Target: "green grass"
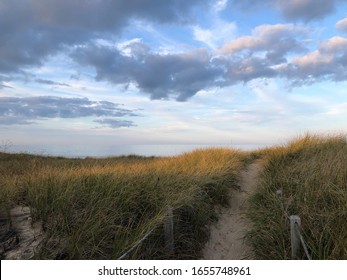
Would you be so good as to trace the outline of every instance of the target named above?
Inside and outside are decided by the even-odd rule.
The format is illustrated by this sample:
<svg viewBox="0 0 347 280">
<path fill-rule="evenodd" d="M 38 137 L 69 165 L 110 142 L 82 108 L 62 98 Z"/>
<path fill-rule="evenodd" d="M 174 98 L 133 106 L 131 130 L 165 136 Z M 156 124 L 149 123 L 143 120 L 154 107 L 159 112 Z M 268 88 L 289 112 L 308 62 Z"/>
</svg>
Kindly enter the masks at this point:
<svg viewBox="0 0 347 280">
<path fill-rule="evenodd" d="M 160 259 L 175 258 L 184 259 L 199 258 L 201 250 L 208 238 L 208 225 L 217 218 L 213 210 L 215 205 L 227 205 L 230 188 L 236 187 L 236 177 L 244 165 L 244 153 L 236 150 L 220 149 L 205 149 L 169 158 L 144 158 L 135 156 L 103 159 L 72 159 L 41 157 L 22 154 L 13 155 L 0 153 L 1 184 L 0 195 L 0 210 L 8 214 L 10 208 L 18 204 L 31 206 L 33 220 L 42 221 L 45 234 L 45 239 L 42 248 L 35 258 L 44 259 L 115 259 L 132 246 L 148 232 L 154 230 L 149 238 L 127 257 L 134 259 Z M 172 205 L 175 209 L 175 255 L 168 255 L 163 236 L 163 223 L 166 213 L 167 205 Z"/>
<path fill-rule="evenodd" d="M 293 140 L 286 145 L 262 150 L 257 152 L 266 158 L 264 169 L 260 177 L 258 189 L 251 201 L 250 217 L 255 225 L 249 234 L 249 238 L 254 248 L 257 258 L 262 259 L 291 259 L 288 215 L 299 215 L 301 219 L 303 235 L 313 259 L 347 259 L 347 145 L 345 136 L 331 136 L 327 137 L 311 135 L 307 135 Z M 276 190 L 281 190 L 282 198 L 276 197 Z M 306 259 L 303 250 L 299 258 Z"/>
</svg>

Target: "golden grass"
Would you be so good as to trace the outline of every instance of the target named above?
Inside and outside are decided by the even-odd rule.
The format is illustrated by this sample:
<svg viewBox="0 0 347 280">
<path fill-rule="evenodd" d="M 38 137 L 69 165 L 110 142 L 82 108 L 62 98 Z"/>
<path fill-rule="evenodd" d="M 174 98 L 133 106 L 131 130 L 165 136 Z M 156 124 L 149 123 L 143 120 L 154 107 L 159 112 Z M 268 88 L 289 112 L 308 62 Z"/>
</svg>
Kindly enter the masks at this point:
<svg viewBox="0 0 347 280">
<path fill-rule="evenodd" d="M 155 230 L 144 244 L 128 257 L 137 259 L 146 258 L 197 258 L 204 243 L 208 237 L 207 225 L 216 218 L 212 207 L 217 204 L 227 204 L 229 189 L 236 186 L 236 176 L 243 167 L 244 153 L 235 150 L 223 149 L 204 149 L 169 158 L 143 158 L 134 156 L 117 158 L 76 160 L 72 159 L 38 157 L 26 155 L 18 155 L 0 154 L 2 176 L 1 180 L 0 205 L 7 212 L 14 205 L 20 203 L 30 205 L 34 220 L 41 220 L 46 234 L 44 245 L 36 258 L 99 259 L 113 259 L 118 257 L 151 230 Z M 175 207 L 175 222 L 176 253 L 173 257 L 167 254 L 163 239 L 162 224 L 165 217 L 167 204 Z"/>
</svg>

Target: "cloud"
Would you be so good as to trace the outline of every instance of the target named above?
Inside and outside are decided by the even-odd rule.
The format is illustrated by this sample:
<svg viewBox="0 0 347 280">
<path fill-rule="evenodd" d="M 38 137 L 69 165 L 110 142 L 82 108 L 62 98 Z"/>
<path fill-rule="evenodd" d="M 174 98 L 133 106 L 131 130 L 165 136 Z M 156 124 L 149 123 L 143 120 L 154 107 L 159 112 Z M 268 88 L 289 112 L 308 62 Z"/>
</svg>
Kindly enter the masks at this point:
<svg viewBox="0 0 347 280">
<path fill-rule="evenodd" d="M 42 65 L 50 57 L 60 52 L 68 55 L 81 66 L 90 66 L 96 71 L 95 79 L 117 85 L 135 85 L 140 92 L 149 95 L 151 99 L 165 99 L 174 98 L 179 101 L 185 101 L 201 90 L 232 85 L 241 82 L 247 82 L 257 78 L 283 77 L 289 80 L 293 78 L 296 84 L 318 81 L 319 77 L 335 80 L 345 80 L 345 46 L 342 39 L 332 38 L 324 43 L 316 51 L 291 59 L 292 56 L 307 51 L 304 40 L 310 32 L 308 28 L 293 24 L 262 25 L 255 28 L 250 35 L 230 40 L 235 37 L 237 27 L 235 23 L 222 20 L 219 13 L 234 4 L 250 7 L 262 5 L 271 6 L 277 9 L 288 19 L 312 20 L 322 18 L 331 12 L 341 0 L 326 1 L 322 0 L 266 0 L 262 1 L 242 0 L 227 1 L 197 0 L 188 1 L 184 0 L 130 0 L 126 1 L 90 0 L 86 1 L 74 0 L 69 1 L 51 0 L 29 0 L 25 1 L 1 0 L 0 6 L 0 90 L 8 87 L 7 82 L 21 77 L 45 85 L 68 87 L 70 85 L 51 80 L 40 79 L 30 75 L 28 68 Z M 195 23 L 189 20 L 189 14 L 198 6 L 209 6 L 212 25 L 209 29 L 191 24 L 195 39 L 205 43 L 211 49 L 196 49 L 180 53 L 156 52 L 138 38 L 115 45 L 116 38 L 121 36 L 125 28 L 135 21 L 154 24 L 177 23 Z M 346 23 L 344 18 L 335 25 L 337 29 L 344 31 Z M 311 66 L 304 61 L 314 62 Z M 336 63 L 337 67 L 333 68 L 331 63 Z"/>
<path fill-rule="evenodd" d="M 6 88 L 13 88 L 10 86 L 6 85 L 6 81 L 7 82 L 10 80 L 9 77 L 1 75 L 0 76 L 0 90 Z"/>
<path fill-rule="evenodd" d="M 326 16 L 334 11 L 336 6 L 337 2 L 336 0 L 277 0 L 276 3 L 278 9 L 280 10 L 284 17 L 290 20 L 297 20 L 302 19 L 300 20 L 308 21 L 316 19 L 320 19 Z"/>
<path fill-rule="evenodd" d="M 321 43 L 318 50 L 314 51 L 303 56 L 293 58 L 291 62 L 280 69 L 283 75 L 290 79 L 294 79 L 293 83 L 301 84 L 306 83 L 311 83 L 323 80 L 323 79 L 327 80 L 340 81 L 347 79 L 347 39 L 342 37 L 333 37 Z"/>
<path fill-rule="evenodd" d="M 6 86 L 8 85 L 2 84 L 0 82 L 0 89 L 7 88 L 11 88 L 9 89 L 13 88 L 10 86 Z"/>
<path fill-rule="evenodd" d="M 221 58 L 227 68 L 227 77 L 224 78 L 231 83 L 237 81 L 247 82 L 259 78 L 281 77 L 286 79 L 291 86 L 300 86 L 304 84 L 310 84 L 324 80 L 342 81 L 347 79 L 347 39 L 343 37 L 333 37 L 323 42 L 319 45 L 318 49 L 300 56 L 293 57 L 293 55 L 307 51 L 304 44 L 305 38 L 309 32 L 307 28 L 291 24 L 279 24 L 275 25 L 265 25 L 254 28 L 251 36 L 244 36 L 231 41 L 222 46 L 220 50 L 221 54 L 225 56 Z M 300 42 L 298 36 L 304 37 Z"/>
<path fill-rule="evenodd" d="M 228 3 L 228 0 L 218 0 L 213 7 L 215 11 L 215 12 L 219 12 L 223 10 L 227 7 Z"/>
<path fill-rule="evenodd" d="M 261 1 L 253 0 L 234 0 L 233 3 L 235 5 L 245 9 L 251 7 L 254 11 L 262 7 L 266 8 L 271 7 L 277 9 L 282 15 L 282 16 L 288 20 L 299 20 L 308 21 L 321 19 L 330 14 L 335 10 L 338 3 L 342 3 L 342 0 L 265 0 Z"/>
<path fill-rule="evenodd" d="M 297 38 L 308 33 L 308 29 L 304 27 L 291 24 L 277 24 L 275 25 L 262 25 L 255 28 L 252 33 L 252 36 L 244 36 L 231 41 L 222 46 L 220 51 L 224 54 L 234 54 L 242 52 L 246 52 L 251 53 L 257 51 L 265 51 L 267 59 L 274 64 L 286 61 L 285 56 L 287 53 L 300 52 L 307 50 L 303 42 L 298 40 Z"/>
<path fill-rule="evenodd" d="M 270 67 L 272 66 L 267 59 L 256 57 L 246 57 L 244 58 L 231 60 L 228 65 L 228 69 L 226 75 L 226 80 L 230 83 L 228 84 L 233 84 L 239 82 L 243 82 L 245 83 L 258 78 L 271 78 L 277 76 L 277 71 Z"/>
<path fill-rule="evenodd" d="M 307 35 L 308 28 L 291 24 L 277 24 L 275 25 L 264 25 L 256 27 L 252 32 L 252 36 L 243 36 L 233 40 L 223 45 L 220 49 L 221 56 L 218 60 L 227 68 L 225 79 L 229 84 L 240 82 L 246 82 L 258 78 L 269 78 L 279 76 L 276 66 L 288 63 L 288 54 L 300 53 L 306 50 L 305 44 L 297 39 Z"/>
<path fill-rule="evenodd" d="M 245 83 L 258 78 L 270 78 L 281 77 L 287 79 L 291 86 L 299 86 L 303 84 L 317 82 L 322 78 L 337 81 L 347 79 L 346 70 L 346 39 L 342 37 L 334 37 L 322 43 L 316 51 L 300 56 L 292 57 L 307 51 L 305 43 L 310 30 L 302 26 L 291 24 L 277 24 L 275 25 L 264 25 L 256 27 L 250 36 L 245 36 L 232 40 L 225 44 L 217 51 L 209 52 L 205 49 L 197 49 L 187 52 L 168 54 L 156 53 L 152 51 L 150 47 L 138 39 L 129 41 L 117 47 L 98 45 L 92 43 L 76 49 L 72 56 L 75 61 L 83 66 L 94 67 L 96 74 L 95 79 L 106 81 L 116 85 L 135 85 L 139 91 L 149 95 L 151 99 L 165 99 L 174 98 L 179 101 L 185 101 L 200 91 L 213 88 L 229 86 L 241 82 Z"/>
<path fill-rule="evenodd" d="M 347 34 L 347 18 L 345 18 L 341 20 L 336 23 L 336 27 L 339 31 L 344 32 L 346 32 Z"/>
<path fill-rule="evenodd" d="M 267 7 L 275 2 L 277 0 L 264 0 L 260 2 L 261 1 L 253 0 L 233 0 L 232 3 L 232 5 L 242 9 L 245 10 L 245 9 L 249 10 L 251 9 L 253 10 L 258 9 L 262 7 Z"/>
<path fill-rule="evenodd" d="M 194 39 L 202 42 L 209 46 L 211 48 L 215 48 L 216 46 L 213 39 L 213 33 L 212 31 L 208 29 L 204 29 L 199 26 L 195 26 L 194 28 L 193 26 L 193 31 Z"/>
<path fill-rule="evenodd" d="M 231 39 L 235 37 L 236 32 L 237 28 L 236 24 L 233 22 L 226 22 L 220 19 L 216 19 L 213 25 L 208 29 L 201 28 L 200 26 L 195 26 L 192 28 L 194 39 L 201 42 L 205 44 L 210 48 L 214 50 L 218 49 L 220 45 Z"/>
<path fill-rule="evenodd" d="M 151 99 L 166 99 L 172 97 L 179 101 L 184 101 L 195 94 L 202 89 L 217 85 L 216 81 L 223 73 L 223 69 L 218 66 L 211 63 L 211 56 L 206 50 L 198 49 L 190 52 L 173 54 L 163 54 L 151 52 L 149 47 L 143 43 L 138 41 L 131 41 L 126 47 L 126 53 L 121 50 L 115 48 L 90 44 L 87 46 L 78 48 L 72 56 L 80 64 L 86 66 L 91 66 L 95 68 L 97 80 L 105 80 L 114 84 L 125 84 L 134 83 L 140 91 L 149 94 Z"/>
<path fill-rule="evenodd" d="M 107 126 L 113 128 L 128 127 L 135 126 L 134 122 L 126 120 L 107 119 L 106 119 L 103 119 L 99 120 L 94 120 L 94 122 Z"/>
<path fill-rule="evenodd" d="M 56 82 L 51 80 L 41 79 L 37 79 L 34 81 L 40 84 L 50 85 L 57 86 L 64 86 L 69 87 L 71 86 L 65 83 Z"/>
<path fill-rule="evenodd" d="M 191 27 L 193 35 L 194 40 L 199 41 L 207 45 L 210 49 L 215 50 L 219 48 L 223 44 L 227 41 L 232 39 L 236 37 L 237 30 L 237 26 L 235 22 L 229 19 L 225 20 L 221 15 L 222 11 L 227 9 L 229 5 L 229 0 L 218 0 L 213 3 L 212 8 L 207 11 L 208 22 L 210 22 L 207 27 L 206 21 L 201 25 L 194 25 Z"/>
<path fill-rule="evenodd" d="M 134 19 L 138 19 L 160 24 L 177 22 L 182 23 L 187 20 L 193 7 L 207 5 L 211 0 L 194 0 L 190 1 L 182 0 L 168 0 L 164 1 L 152 0 L 131 0 L 125 1 L 91 0 L 87 1 L 73 0 L 66 1 L 56 0 L 28 0 L 24 1 L 2 0 L 0 4 L 0 58 L 0 73 L 8 73 L 17 72 L 33 66 L 40 66 L 49 55 L 53 55 L 60 51 L 77 44 L 82 44 L 97 38 L 102 34 L 104 38 L 119 35 L 126 26 Z"/>
<path fill-rule="evenodd" d="M 29 124 L 34 123 L 38 120 L 42 120 L 55 118 L 70 119 L 74 119 L 93 116 L 96 117 L 106 117 L 108 118 L 95 120 L 95 122 L 107 125 L 113 128 L 123 126 L 128 126 L 133 125 L 133 121 L 121 120 L 117 118 L 128 116 L 128 117 L 139 116 L 133 111 L 128 109 L 120 108 L 119 104 L 106 101 L 92 101 L 86 98 L 65 98 L 50 96 L 40 96 L 38 97 L 27 97 L 23 98 L 15 97 L 0 97 L 0 124 L 4 125 L 21 124 Z M 118 126 L 114 125 L 118 122 Z"/>
<path fill-rule="evenodd" d="M 342 104 L 338 104 L 331 106 L 330 105 L 329 111 L 328 111 L 324 114 L 331 115 L 345 115 L 347 112 L 347 103 L 340 103 Z"/>
</svg>

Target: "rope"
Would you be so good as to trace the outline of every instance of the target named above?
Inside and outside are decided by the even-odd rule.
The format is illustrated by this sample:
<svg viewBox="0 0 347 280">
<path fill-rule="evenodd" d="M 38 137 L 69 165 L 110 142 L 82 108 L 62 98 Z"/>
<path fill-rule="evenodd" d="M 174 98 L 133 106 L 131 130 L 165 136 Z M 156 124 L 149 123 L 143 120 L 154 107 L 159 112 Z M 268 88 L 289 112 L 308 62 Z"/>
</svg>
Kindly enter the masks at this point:
<svg viewBox="0 0 347 280">
<path fill-rule="evenodd" d="M 149 235 L 155 230 L 153 229 L 150 231 L 135 244 L 128 250 L 116 260 L 121 260 L 125 258 L 125 257 L 137 247 L 145 240 L 146 240 Z M 174 211 L 184 206 L 178 206 L 180 207 L 172 208 L 173 210 Z M 158 180 L 159 182 L 159 177 Z"/>
<path fill-rule="evenodd" d="M 312 258 L 310 254 L 309 253 L 307 246 L 301 233 L 299 224 L 296 223 L 294 224 L 298 226 L 294 228 L 296 229 L 298 235 L 299 235 L 301 243 L 304 249 L 306 255 L 309 260 L 312 260 Z"/>
<path fill-rule="evenodd" d="M 301 233 L 300 229 L 300 225 L 297 223 L 294 224 L 298 226 L 294 228 L 296 229 L 298 235 L 299 235 L 300 240 L 303 247 L 306 255 L 309 260 L 312 260 L 312 258 L 310 254 L 309 253 L 308 248 Z M 282 194 L 282 190 L 277 190 L 276 192 L 276 196 L 278 199 L 280 203 L 282 210 L 283 211 L 286 218 L 290 220 L 290 217 L 287 212 L 284 205 Z"/>
<path fill-rule="evenodd" d="M 152 229 L 152 230 L 148 232 L 145 236 L 134 245 L 121 256 L 116 260 L 121 260 L 123 259 L 131 252 L 137 247 L 152 233 L 154 229 Z"/>
</svg>

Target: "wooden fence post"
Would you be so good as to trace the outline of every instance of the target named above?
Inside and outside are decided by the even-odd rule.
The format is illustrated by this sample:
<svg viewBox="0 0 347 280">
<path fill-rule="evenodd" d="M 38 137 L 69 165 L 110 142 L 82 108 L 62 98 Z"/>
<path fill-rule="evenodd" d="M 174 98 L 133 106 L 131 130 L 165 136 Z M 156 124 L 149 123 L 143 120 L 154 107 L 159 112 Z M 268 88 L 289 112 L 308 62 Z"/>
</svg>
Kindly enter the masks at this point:
<svg viewBox="0 0 347 280">
<path fill-rule="evenodd" d="M 291 215 L 290 218 L 290 225 L 291 243 L 291 256 L 293 260 L 297 259 L 297 257 L 300 247 L 300 237 L 298 234 L 298 232 L 295 227 L 301 225 L 301 220 L 299 216 L 295 215 Z"/>
<path fill-rule="evenodd" d="M 173 211 L 173 207 L 170 205 L 168 205 L 167 208 L 167 215 L 164 224 L 165 241 L 168 252 L 171 256 L 174 252 L 174 230 Z"/>
</svg>

